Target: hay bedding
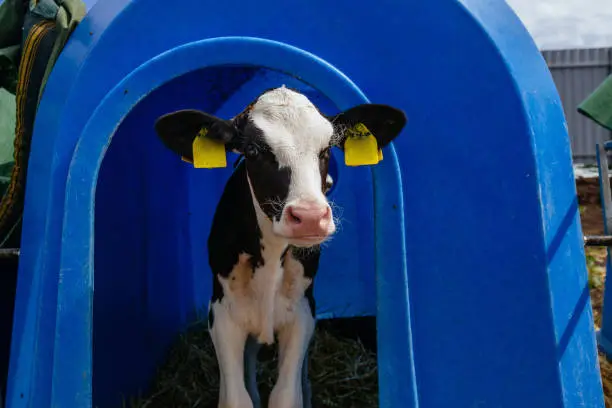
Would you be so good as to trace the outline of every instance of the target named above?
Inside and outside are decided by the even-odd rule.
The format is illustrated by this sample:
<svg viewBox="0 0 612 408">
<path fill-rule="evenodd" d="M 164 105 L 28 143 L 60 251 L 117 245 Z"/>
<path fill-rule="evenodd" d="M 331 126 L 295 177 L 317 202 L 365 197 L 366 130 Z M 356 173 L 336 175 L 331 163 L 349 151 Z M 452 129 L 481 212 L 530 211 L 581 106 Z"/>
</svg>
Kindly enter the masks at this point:
<svg viewBox="0 0 612 408">
<path fill-rule="evenodd" d="M 365 347 L 359 339 L 353 339 L 331 334 L 321 325 L 316 330 L 310 350 L 309 366 L 314 408 L 372 408 L 378 406 L 377 362 L 375 353 Z M 217 408 L 218 378 L 218 367 L 212 342 L 204 323 L 199 323 L 183 334 L 171 350 L 164 366 L 160 368 L 149 396 L 134 398 L 124 404 L 124 408 Z M 277 354 L 276 347 L 263 347 L 259 354 L 258 381 L 264 407 L 277 375 Z"/>
</svg>

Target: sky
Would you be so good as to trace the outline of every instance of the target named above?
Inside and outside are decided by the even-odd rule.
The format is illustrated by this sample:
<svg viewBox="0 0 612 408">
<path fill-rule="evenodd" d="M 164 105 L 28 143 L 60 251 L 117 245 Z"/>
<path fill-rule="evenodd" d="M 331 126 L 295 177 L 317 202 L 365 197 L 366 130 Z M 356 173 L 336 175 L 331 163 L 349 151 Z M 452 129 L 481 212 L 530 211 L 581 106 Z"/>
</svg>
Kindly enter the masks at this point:
<svg viewBox="0 0 612 408">
<path fill-rule="evenodd" d="M 540 49 L 588 48 L 601 47 L 612 47 L 612 0 L 505 0 L 514 10 L 533 37 Z"/>
</svg>

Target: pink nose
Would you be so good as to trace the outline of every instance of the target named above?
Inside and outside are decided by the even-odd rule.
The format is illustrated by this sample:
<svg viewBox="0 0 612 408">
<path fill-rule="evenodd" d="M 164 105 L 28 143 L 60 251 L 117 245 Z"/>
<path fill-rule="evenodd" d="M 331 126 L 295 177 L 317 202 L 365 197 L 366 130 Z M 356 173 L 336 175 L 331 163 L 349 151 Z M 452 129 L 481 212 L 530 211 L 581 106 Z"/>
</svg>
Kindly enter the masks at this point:
<svg viewBox="0 0 612 408">
<path fill-rule="evenodd" d="M 308 203 L 298 203 L 300 204 L 288 206 L 285 213 L 285 221 L 291 231 L 291 235 L 296 238 L 303 237 L 320 237 L 328 235 L 328 230 L 331 220 L 331 211 L 329 206 L 321 206 Z"/>
</svg>

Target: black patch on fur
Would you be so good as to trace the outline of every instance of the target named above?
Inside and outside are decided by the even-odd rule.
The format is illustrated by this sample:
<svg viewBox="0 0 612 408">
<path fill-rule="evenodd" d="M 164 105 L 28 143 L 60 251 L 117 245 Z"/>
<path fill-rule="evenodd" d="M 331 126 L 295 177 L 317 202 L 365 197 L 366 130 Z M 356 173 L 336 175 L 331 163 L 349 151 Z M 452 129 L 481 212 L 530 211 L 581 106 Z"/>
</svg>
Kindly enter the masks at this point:
<svg viewBox="0 0 612 408">
<path fill-rule="evenodd" d="M 214 323 L 214 314 L 212 308 L 212 303 L 211 306 L 208 312 L 208 324 L 209 328 L 212 328 Z"/>
<path fill-rule="evenodd" d="M 208 241 L 209 264 L 213 274 L 213 285 L 212 302 L 219 301 L 223 298 L 223 290 L 217 276 L 227 278 L 238 261 L 240 253 L 248 253 L 251 257 L 250 261 L 253 268 L 259 267 L 264 264 L 260 243 L 262 235 L 258 225 L 253 201 L 249 189 L 246 173 L 246 164 L 241 162 L 228 181 L 216 209 Z M 209 321 L 214 320 L 211 315 Z"/>
<path fill-rule="evenodd" d="M 330 156 L 331 154 L 329 147 L 320 152 L 319 157 L 319 169 L 321 177 L 321 187 L 324 194 L 330 189 L 331 189 L 331 185 L 328 187 L 327 178 L 329 167 Z"/>
<path fill-rule="evenodd" d="M 280 220 L 283 207 L 288 195 L 291 178 L 291 170 L 287 168 L 281 168 L 272 150 L 265 140 L 262 130 L 258 128 L 250 118 L 244 116 L 237 124 L 241 136 L 242 142 L 240 149 L 244 154 L 247 172 L 256 198 L 263 212 L 271 219 Z"/>
<path fill-rule="evenodd" d="M 282 253 L 280 258 L 281 260 L 281 267 L 285 268 L 284 267 L 285 263 L 286 255 L 290 249 L 290 245 L 289 247 L 288 245 Z"/>
<path fill-rule="evenodd" d="M 317 246 L 307 249 L 295 248 L 291 248 L 293 257 L 303 265 L 304 271 L 304 276 L 312 280 L 311 284 L 305 291 L 304 295 L 308 301 L 312 317 L 314 318 L 316 313 L 316 303 L 313 292 L 314 290 L 315 277 L 318 270 L 321 251 L 321 246 Z"/>
</svg>

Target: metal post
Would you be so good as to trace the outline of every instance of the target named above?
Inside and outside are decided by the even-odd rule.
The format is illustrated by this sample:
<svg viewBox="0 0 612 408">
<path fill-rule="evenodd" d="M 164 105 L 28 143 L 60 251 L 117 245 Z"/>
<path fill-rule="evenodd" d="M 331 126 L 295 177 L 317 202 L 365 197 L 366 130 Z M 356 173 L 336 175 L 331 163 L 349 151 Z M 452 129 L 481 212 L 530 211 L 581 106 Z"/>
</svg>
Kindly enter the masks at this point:
<svg viewBox="0 0 612 408">
<path fill-rule="evenodd" d="M 0 259 L 5 258 L 18 258 L 20 254 L 20 249 L 18 248 L 1 248 L 0 251 Z"/>
<path fill-rule="evenodd" d="M 612 228 L 612 195 L 611 193 L 608 166 L 607 150 L 612 147 L 608 141 L 606 144 L 598 143 L 596 149 L 599 178 L 602 213 L 604 221 L 604 234 L 607 238 L 600 240 L 607 242 Z M 597 339 L 600 347 L 605 353 L 607 358 L 612 360 L 612 304 L 607 300 L 612 299 L 612 284 L 606 284 L 604 288 L 601 329 L 597 332 Z M 612 265 L 610 259 L 610 248 L 609 245 L 607 249 L 606 268 L 607 277 L 612 272 Z"/>
<path fill-rule="evenodd" d="M 602 246 L 611 247 L 612 245 L 612 236 L 608 235 L 597 235 L 593 236 L 585 236 L 584 238 L 584 242 L 585 246 L 597 246 L 601 247 Z"/>
</svg>

